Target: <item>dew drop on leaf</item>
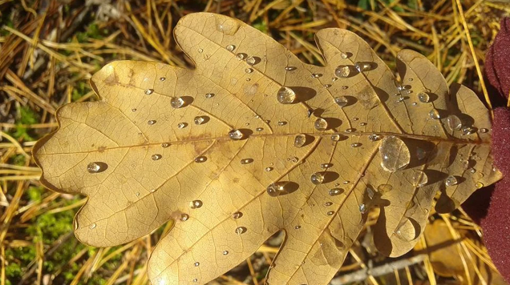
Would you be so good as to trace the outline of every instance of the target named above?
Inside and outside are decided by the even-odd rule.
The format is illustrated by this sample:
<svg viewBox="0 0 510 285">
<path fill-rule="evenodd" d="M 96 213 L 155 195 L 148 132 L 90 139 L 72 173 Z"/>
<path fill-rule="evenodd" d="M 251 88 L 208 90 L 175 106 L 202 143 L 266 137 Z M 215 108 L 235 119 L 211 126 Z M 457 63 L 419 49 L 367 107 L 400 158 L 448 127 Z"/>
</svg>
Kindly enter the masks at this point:
<svg viewBox="0 0 510 285">
<path fill-rule="evenodd" d="M 354 143 L 353 144 L 352 142 L 351 147 L 356 148 L 361 146 L 362 144 L 358 142 Z"/>
<path fill-rule="evenodd" d="M 181 214 L 180 220 L 183 221 L 187 221 L 189 219 L 189 215 L 187 214 Z"/>
<path fill-rule="evenodd" d="M 427 174 L 423 171 L 419 170 L 414 170 L 413 173 L 412 178 L 412 182 L 413 186 L 417 187 L 421 187 L 425 186 L 428 182 L 428 178 Z"/>
<path fill-rule="evenodd" d="M 416 239 L 419 233 L 417 227 L 412 223 L 410 219 L 406 218 L 405 219 L 405 220 L 400 223 L 397 227 L 394 232 L 397 237 L 408 242 L 413 240 Z"/>
<path fill-rule="evenodd" d="M 432 109 L 429 113 L 430 118 L 438 120 L 441 119 L 441 116 L 438 110 L 434 109 Z"/>
<path fill-rule="evenodd" d="M 430 100 L 430 96 L 425 92 L 421 92 L 416 96 L 418 96 L 418 100 L 423 103 L 428 103 Z"/>
<path fill-rule="evenodd" d="M 95 229 L 96 228 L 96 224 L 94 223 L 89 226 L 90 229 Z"/>
<path fill-rule="evenodd" d="M 172 97 L 170 102 L 172 107 L 177 109 L 183 107 L 185 102 L 183 98 L 181 97 Z"/>
<path fill-rule="evenodd" d="M 148 125 L 154 125 L 156 122 L 156 120 L 150 120 L 146 123 L 148 123 Z"/>
<path fill-rule="evenodd" d="M 328 207 L 334 204 L 331 202 L 327 202 L 323 204 L 325 205 L 324 206 Z"/>
<path fill-rule="evenodd" d="M 321 168 L 323 169 L 326 169 L 331 167 L 334 165 L 331 163 L 325 163 L 321 164 Z"/>
<path fill-rule="evenodd" d="M 195 262 L 194 265 L 196 267 L 197 267 L 201 264 L 199 262 Z"/>
<path fill-rule="evenodd" d="M 340 194 L 343 193 L 343 189 L 339 188 L 333 188 L 329 190 L 329 195 L 331 196 L 335 196 Z"/>
<path fill-rule="evenodd" d="M 242 217 L 243 215 L 243 213 L 239 211 L 232 214 L 232 216 L 233 219 L 238 219 Z"/>
<path fill-rule="evenodd" d="M 164 148 L 168 148 L 170 145 L 170 143 L 163 143 L 160 145 Z"/>
<path fill-rule="evenodd" d="M 240 130 L 236 129 L 232 130 L 228 133 L 230 138 L 233 140 L 239 140 L 243 139 L 244 135 Z"/>
<path fill-rule="evenodd" d="M 210 98 L 214 97 L 215 94 L 213 93 L 206 93 L 205 96 L 206 99 L 210 99 Z"/>
<path fill-rule="evenodd" d="M 152 160 L 157 161 L 155 160 L 160 160 L 162 157 L 162 155 L 158 154 L 153 154 L 151 157 Z"/>
<path fill-rule="evenodd" d="M 106 167 L 105 168 L 106 164 L 98 162 L 92 162 L 87 165 L 87 171 L 90 173 L 98 173 L 104 171 Z"/>
<path fill-rule="evenodd" d="M 198 156 L 200 157 L 196 157 L 194 161 L 198 163 L 201 163 L 206 161 L 207 159 L 207 157 L 203 156 Z"/>
<path fill-rule="evenodd" d="M 235 233 L 239 235 L 243 234 L 244 233 L 248 230 L 247 229 L 246 227 L 238 227 L 235 229 Z"/>
<path fill-rule="evenodd" d="M 462 129 L 462 122 L 458 116 L 454 115 L 449 115 L 446 120 L 447 125 L 450 131 L 458 131 Z"/>
<path fill-rule="evenodd" d="M 166 78 L 165 77 L 161 77 L 158 79 L 162 82 L 166 80 Z"/>
<path fill-rule="evenodd" d="M 154 91 L 153 89 L 146 89 L 144 93 L 147 95 L 151 95 Z"/>
<path fill-rule="evenodd" d="M 313 174 L 312 173 L 311 179 L 310 177 L 312 183 L 316 185 L 321 184 L 324 182 L 325 175 L 323 174 L 325 173 L 318 172 Z"/>
<path fill-rule="evenodd" d="M 479 132 L 482 133 L 488 133 L 489 131 L 490 130 L 486 128 L 483 128 L 479 129 Z"/>
<path fill-rule="evenodd" d="M 204 122 L 205 124 L 206 118 L 203 116 L 196 116 L 194 119 L 194 123 L 197 125 L 202 125 Z"/>
<path fill-rule="evenodd" d="M 348 101 L 347 97 L 343 96 L 338 96 L 337 98 L 336 96 L 334 100 L 335 102 L 338 106 L 343 107 L 347 106 L 348 102 Z"/>
<path fill-rule="evenodd" d="M 280 181 L 282 182 L 276 182 L 269 185 L 266 190 L 269 195 L 274 197 L 285 194 L 288 192 L 288 182 L 284 182 Z"/>
<path fill-rule="evenodd" d="M 267 172 L 269 172 L 273 170 L 273 167 L 266 167 L 265 170 Z"/>
<path fill-rule="evenodd" d="M 376 141 L 380 140 L 381 137 L 377 134 L 370 134 L 368 137 L 369 140 L 372 141 Z"/>
<path fill-rule="evenodd" d="M 226 250 L 221 253 L 224 255 L 228 255 L 229 253 L 230 252 Z"/>
<path fill-rule="evenodd" d="M 250 65 L 254 65 L 256 63 L 256 59 L 253 57 L 251 56 L 246 59 L 246 63 Z"/>
<path fill-rule="evenodd" d="M 394 172 L 398 170 L 406 167 L 410 162 L 410 153 L 409 149 L 405 143 L 399 138 L 394 136 L 388 136 L 384 137 L 379 147 L 379 151 L 381 155 L 382 160 L 381 165 L 383 169 L 390 172 Z"/>
<path fill-rule="evenodd" d="M 299 225 L 297 225 L 293 228 L 297 230 L 302 228 L 301 227 L 300 225 Z"/>
<path fill-rule="evenodd" d="M 201 200 L 192 200 L 194 201 L 190 202 L 190 208 L 193 209 L 197 209 L 201 207 L 202 207 L 203 204 Z"/>
<path fill-rule="evenodd" d="M 297 69 L 296 67 L 292 66 L 286 66 L 285 69 L 287 71 L 293 71 Z"/>
<path fill-rule="evenodd" d="M 183 129 L 183 128 L 187 127 L 188 124 L 184 122 L 180 122 L 182 123 L 178 123 L 178 125 L 177 125 L 179 129 Z"/>
<path fill-rule="evenodd" d="M 314 125 L 316 130 L 323 131 L 327 130 L 328 126 L 328 122 L 323 118 L 319 118 L 315 121 Z"/>
<path fill-rule="evenodd" d="M 299 134 L 295 136 L 294 141 L 294 146 L 300 148 L 304 146 L 306 142 L 306 135 L 304 134 Z"/>
<path fill-rule="evenodd" d="M 247 74 L 251 74 L 253 72 L 253 68 L 246 68 L 245 71 Z"/>
<path fill-rule="evenodd" d="M 246 158 L 241 160 L 241 164 L 249 164 L 253 162 L 254 160 L 251 158 Z"/>
<path fill-rule="evenodd" d="M 226 49 L 231 52 L 234 51 L 235 47 L 235 45 L 228 45 L 227 44 Z"/>
<path fill-rule="evenodd" d="M 356 61 L 355 66 L 357 70 L 357 71 L 361 73 L 361 72 L 369 70 L 373 67 L 372 66 L 369 62 L 357 62 Z"/>
<path fill-rule="evenodd" d="M 335 74 L 337 77 L 346 78 L 350 76 L 351 74 L 351 67 L 347 65 L 339 65 L 335 70 Z"/>
<path fill-rule="evenodd" d="M 367 210 L 366 204 L 362 203 L 364 204 L 360 204 L 359 209 L 359 210 L 361 214 L 365 214 Z"/>
<path fill-rule="evenodd" d="M 240 60 L 244 60 L 246 58 L 246 54 L 242 53 L 238 53 L 236 56 L 237 59 Z"/>
<path fill-rule="evenodd" d="M 295 92 L 291 88 L 287 87 L 284 86 L 279 89 L 277 93 L 277 99 L 280 103 L 285 104 L 291 104 L 295 102 L 296 100 L 296 96 Z"/>
<path fill-rule="evenodd" d="M 452 175 L 448 176 L 445 180 L 445 185 L 448 186 L 454 186 L 458 184 L 458 181 L 456 177 Z"/>
</svg>

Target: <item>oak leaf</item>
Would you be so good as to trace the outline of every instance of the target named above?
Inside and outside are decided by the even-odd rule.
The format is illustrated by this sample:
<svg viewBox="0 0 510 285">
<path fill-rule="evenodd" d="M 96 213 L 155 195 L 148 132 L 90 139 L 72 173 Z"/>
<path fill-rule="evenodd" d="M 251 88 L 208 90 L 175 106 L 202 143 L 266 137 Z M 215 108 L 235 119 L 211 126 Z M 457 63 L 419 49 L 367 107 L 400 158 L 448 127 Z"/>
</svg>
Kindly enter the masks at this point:
<svg viewBox="0 0 510 285">
<path fill-rule="evenodd" d="M 156 62 L 119 61 L 108 64 L 92 77 L 91 85 L 100 98 L 98 102 L 68 104 L 58 111 L 59 129 L 35 145 L 35 158 L 43 170 L 42 183 L 56 191 L 85 194 L 88 200 L 75 219 L 75 236 L 85 244 L 104 247 L 126 243 L 150 233 L 169 220 L 175 221 L 173 230 L 156 245 L 149 262 L 149 275 L 154 284 L 202 284 L 224 273 L 250 256 L 273 234 L 284 229 L 286 238 L 267 276 L 269 284 L 326 284 L 338 271 L 349 249 L 361 231 L 370 208 L 380 208 L 380 216 L 374 228 L 376 247 L 385 254 L 396 257 L 412 249 L 423 230 L 436 193 L 441 193 L 435 208 L 441 212 L 451 211 L 477 189 L 498 180 L 501 174 L 493 167 L 490 152 L 490 122 L 488 111 L 473 92 L 462 86 L 448 87 L 443 77 L 427 59 L 414 51 L 403 50 L 398 54 L 397 65 L 401 80 L 396 80 L 394 74 L 362 39 L 349 31 L 332 28 L 319 31 L 315 38 L 326 63 L 324 67 L 305 64 L 279 43 L 244 23 L 221 15 L 198 13 L 183 17 L 175 28 L 175 40 L 195 63 L 195 69 L 183 69 Z"/>
</svg>

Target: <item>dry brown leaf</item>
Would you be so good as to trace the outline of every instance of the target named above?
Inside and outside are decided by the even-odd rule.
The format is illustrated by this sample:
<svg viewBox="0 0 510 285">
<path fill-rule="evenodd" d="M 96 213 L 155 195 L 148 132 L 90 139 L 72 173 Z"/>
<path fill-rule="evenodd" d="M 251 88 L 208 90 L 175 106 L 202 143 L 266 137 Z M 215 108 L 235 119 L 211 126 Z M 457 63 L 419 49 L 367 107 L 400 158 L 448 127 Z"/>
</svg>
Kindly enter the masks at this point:
<svg viewBox="0 0 510 285">
<path fill-rule="evenodd" d="M 202 284 L 222 274 L 243 261 L 277 231 L 286 230 L 286 240 L 268 274 L 269 284 L 325 284 L 334 276 L 363 226 L 370 207 L 381 207 L 381 214 L 375 229 L 376 245 L 385 255 L 398 256 L 412 249 L 423 230 L 436 192 L 443 192 L 435 208 L 441 212 L 450 211 L 464 201 L 476 188 L 493 183 L 501 177 L 493 167 L 490 152 L 490 122 L 487 110 L 473 92 L 461 86 L 449 90 L 443 77 L 425 57 L 408 49 L 398 54 L 398 66 L 402 82 L 397 82 L 388 67 L 360 37 L 348 31 L 332 28 L 319 31 L 315 38 L 327 63 L 324 67 L 305 64 L 281 45 L 255 29 L 234 19 L 214 14 L 199 13 L 183 17 L 175 28 L 175 39 L 197 66 L 193 71 L 153 62 L 118 61 L 107 65 L 92 77 L 92 86 L 101 99 L 97 102 L 69 104 L 58 111 L 59 130 L 35 145 L 36 157 L 44 172 L 41 181 L 53 190 L 88 195 L 88 201 L 76 217 L 75 235 L 84 243 L 96 246 L 110 246 L 125 243 L 150 233 L 169 220 L 175 220 L 175 227 L 156 246 L 149 263 L 149 275 L 154 284 Z"/>
</svg>

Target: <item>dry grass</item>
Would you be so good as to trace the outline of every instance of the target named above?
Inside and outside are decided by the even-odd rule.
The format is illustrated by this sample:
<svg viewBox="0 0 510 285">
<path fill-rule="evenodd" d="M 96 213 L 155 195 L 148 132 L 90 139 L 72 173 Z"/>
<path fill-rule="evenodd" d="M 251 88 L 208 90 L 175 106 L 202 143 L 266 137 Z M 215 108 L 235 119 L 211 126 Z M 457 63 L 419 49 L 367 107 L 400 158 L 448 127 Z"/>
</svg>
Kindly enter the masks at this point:
<svg viewBox="0 0 510 285">
<path fill-rule="evenodd" d="M 163 0 L 131 1 L 89 1 L 67 0 L 0 0 L 0 125 L 1 129 L 0 152 L 0 249 L 1 261 L 0 284 L 148 284 L 145 267 L 150 249 L 169 228 L 165 227 L 151 235 L 118 247 L 100 249 L 83 246 L 76 241 L 72 233 L 72 217 L 84 202 L 84 198 L 55 193 L 42 188 L 38 180 L 41 171 L 32 162 L 31 151 L 35 141 L 55 128 L 55 110 L 66 103 L 95 100 L 95 96 L 87 84 L 91 75 L 108 62 L 117 59 L 160 61 L 185 68 L 191 64 L 176 46 L 171 31 L 179 18 L 189 13 L 201 11 L 217 12 L 239 18 L 275 38 L 305 61 L 320 64 L 323 60 L 313 41 L 314 32 L 325 27 L 340 27 L 354 31 L 366 39 L 390 67 L 394 67 L 394 58 L 398 49 L 409 48 L 422 52 L 442 71 L 449 83 L 460 82 L 472 88 L 487 99 L 487 90 L 481 75 L 485 52 L 499 29 L 499 19 L 510 12 L 510 6 L 497 2 L 478 0 L 263 0 L 225 0 L 179 1 Z M 458 211 L 448 215 L 432 215 L 430 220 L 443 219 L 452 233 L 452 242 L 457 253 L 452 259 L 461 261 L 463 270 L 456 279 L 440 277 L 433 269 L 426 240 L 421 240 L 421 247 L 396 261 L 381 256 L 374 251 L 369 227 L 362 234 L 333 283 L 348 282 L 383 284 L 444 284 L 461 279 L 463 284 L 491 284 L 483 268 L 490 270 L 493 266 L 482 244 L 480 228 Z M 262 284 L 265 273 L 276 251 L 279 237 L 275 237 L 243 264 L 217 279 L 213 284 Z M 380 270 L 382 265 L 392 265 L 389 270 Z M 375 223 L 375 216 L 368 222 Z"/>
</svg>

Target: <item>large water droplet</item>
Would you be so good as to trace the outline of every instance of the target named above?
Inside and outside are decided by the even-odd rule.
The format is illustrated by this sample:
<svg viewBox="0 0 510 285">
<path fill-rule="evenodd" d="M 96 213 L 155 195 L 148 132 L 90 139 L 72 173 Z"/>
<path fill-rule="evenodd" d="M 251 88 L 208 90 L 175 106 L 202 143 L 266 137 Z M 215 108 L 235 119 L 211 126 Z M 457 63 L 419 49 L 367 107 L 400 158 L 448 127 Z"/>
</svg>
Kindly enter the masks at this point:
<svg viewBox="0 0 510 285">
<path fill-rule="evenodd" d="M 256 58 L 251 56 L 246 59 L 246 63 L 250 65 L 254 65 L 256 62 Z"/>
<path fill-rule="evenodd" d="M 181 213 L 180 220 L 183 221 L 187 221 L 189 219 L 189 215 L 184 213 L 182 215 Z"/>
<path fill-rule="evenodd" d="M 183 98 L 181 97 L 172 97 L 171 100 L 171 106 L 174 108 L 180 108 L 184 106 L 185 102 Z"/>
<path fill-rule="evenodd" d="M 194 201 L 190 202 L 190 208 L 193 209 L 197 209 L 201 207 L 202 207 L 203 204 L 201 200 L 192 200 Z"/>
<path fill-rule="evenodd" d="M 427 174 L 423 171 L 419 170 L 415 170 L 413 171 L 412 182 L 413 186 L 417 187 L 421 187 L 425 186 L 428 182 L 428 178 Z"/>
<path fill-rule="evenodd" d="M 194 123 L 197 125 L 201 125 L 206 122 L 206 117 L 204 116 L 196 116 L 194 119 Z"/>
<path fill-rule="evenodd" d="M 210 99 L 210 98 L 214 97 L 215 94 L 213 93 L 206 93 L 205 96 L 206 99 Z"/>
<path fill-rule="evenodd" d="M 244 233 L 248 230 L 247 229 L 246 227 L 238 227 L 235 229 L 235 233 L 239 235 L 243 234 Z"/>
<path fill-rule="evenodd" d="M 347 97 L 345 96 L 338 96 L 337 98 L 336 96 L 334 100 L 335 102 L 338 106 L 343 107 L 347 106 L 349 102 Z"/>
<path fill-rule="evenodd" d="M 294 146 L 299 148 L 304 146 L 306 143 L 306 141 L 307 139 L 305 134 L 299 134 L 295 136 L 294 142 Z"/>
<path fill-rule="evenodd" d="M 311 178 L 311 182 L 316 185 L 321 184 L 324 182 L 325 174 L 321 172 L 317 172 L 317 173 L 312 174 L 310 180 Z"/>
<path fill-rule="evenodd" d="M 295 102 L 296 100 L 296 96 L 295 92 L 291 88 L 287 87 L 284 86 L 279 89 L 277 93 L 277 99 L 280 103 L 285 104 L 291 104 Z"/>
<path fill-rule="evenodd" d="M 158 79 L 162 82 L 166 80 L 166 78 L 165 77 L 161 77 Z"/>
<path fill-rule="evenodd" d="M 353 144 L 352 142 L 351 147 L 356 148 L 361 146 L 362 144 L 358 142 L 354 143 Z"/>
<path fill-rule="evenodd" d="M 244 135 L 240 130 L 236 129 L 232 130 L 228 133 L 229 137 L 233 140 L 239 140 L 243 139 Z"/>
<path fill-rule="evenodd" d="M 146 123 L 148 123 L 148 125 L 154 125 L 156 122 L 156 120 L 150 120 Z"/>
<path fill-rule="evenodd" d="M 197 267 L 201 264 L 199 262 L 195 262 L 194 265 L 196 267 Z"/>
<path fill-rule="evenodd" d="M 411 241 L 417 238 L 419 234 L 417 227 L 410 219 L 406 218 L 405 219 L 405 220 L 400 223 L 397 227 L 394 232 L 397 237 L 403 240 L 407 241 Z"/>
<path fill-rule="evenodd" d="M 430 118 L 438 120 L 441 119 L 441 116 L 438 110 L 434 109 L 432 109 L 429 113 Z"/>
<path fill-rule="evenodd" d="M 275 168 L 271 167 L 266 167 L 265 170 L 267 172 L 269 172 L 273 170 Z"/>
<path fill-rule="evenodd" d="M 383 169 L 390 172 L 394 172 L 398 170 L 406 167 L 410 162 L 410 153 L 409 149 L 406 145 L 400 138 L 393 136 L 384 137 L 379 148 L 382 159 L 381 165 Z"/>
<path fill-rule="evenodd" d="M 417 96 L 418 96 L 418 100 L 423 103 L 428 103 L 430 101 L 430 97 L 427 93 L 423 92 L 419 92 Z"/>
<path fill-rule="evenodd" d="M 445 185 L 448 186 L 454 186 L 458 184 L 458 181 L 456 177 L 452 175 L 448 176 L 445 180 Z"/>
<path fill-rule="evenodd" d="M 314 125 L 316 130 L 323 131 L 327 130 L 328 126 L 328 122 L 323 118 L 319 118 L 315 121 Z"/>
<path fill-rule="evenodd" d="M 104 171 L 106 168 L 107 167 L 105 163 L 99 162 L 92 162 L 87 165 L 87 171 L 90 173 L 98 173 Z"/>
<path fill-rule="evenodd" d="M 340 194 L 343 193 L 343 189 L 339 188 L 333 188 L 329 190 L 329 195 L 331 196 L 335 196 Z"/>
<path fill-rule="evenodd" d="M 266 190 L 267 192 L 270 196 L 277 196 L 285 194 L 287 194 L 289 190 L 289 182 L 279 181 L 281 182 L 276 182 L 269 185 Z"/>
<path fill-rule="evenodd" d="M 231 52 L 234 51 L 235 47 L 235 45 L 228 45 L 227 44 L 226 49 Z"/>
<path fill-rule="evenodd" d="M 153 154 L 151 157 L 152 160 L 157 161 L 155 160 L 160 160 L 162 157 L 162 155 L 160 154 Z"/>
<path fill-rule="evenodd" d="M 458 116 L 454 115 L 449 115 L 446 120 L 448 128 L 453 132 L 454 131 L 458 131 L 462 129 L 462 122 Z"/>
<path fill-rule="evenodd" d="M 240 60 L 244 60 L 246 58 L 246 54 L 244 53 L 238 53 L 236 56 L 237 59 Z"/>
<path fill-rule="evenodd" d="M 371 70 L 372 68 L 372 64 L 368 62 L 356 62 L 355 65 L 357 71 L 361 73 L 361 72 Z"/>
<path fill-rule="evenodd" d="M 346 78 L 350 76 L 351 74 L 351 66 L 345 65 L 339 65 L 335 70 L 335 74 L 337 77 Z"/>
<path fill-rule="evenodd" d="M 154 91 L 153 89 L 146 89 L 144 93 L 147 95 L 151 95 Z"/>
</svg>

